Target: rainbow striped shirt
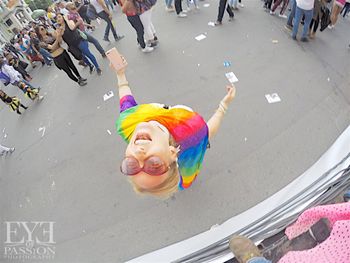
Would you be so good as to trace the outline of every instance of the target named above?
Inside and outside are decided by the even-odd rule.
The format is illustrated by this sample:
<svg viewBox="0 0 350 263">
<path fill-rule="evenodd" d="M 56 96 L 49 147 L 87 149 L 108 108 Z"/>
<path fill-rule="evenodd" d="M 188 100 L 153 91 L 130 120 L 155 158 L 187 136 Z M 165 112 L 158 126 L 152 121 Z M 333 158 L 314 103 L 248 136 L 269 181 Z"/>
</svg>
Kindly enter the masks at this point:
<svg viewBox="0 0 350 263">
<path fill-rule="evenodd" d="M 178 144 L 180 145 L 180 151 L 178 157 L 178 161 L 180 177 L 179 189 L 183 190 L 184 189 L 190 187 L 201 169 L 203 160 L 208 144 L 208 128 L 206 123 L 198 113 L 182 108 L 172 108 L 168 109 L 152 104 L 144 104 L 138 105 L 130 94 L 120 99 L 120 115 L 116 123 L 118 133 L 128 143 L 137 125 L 141 122 L 156 121 L 165 126 Z"/>
</svg>

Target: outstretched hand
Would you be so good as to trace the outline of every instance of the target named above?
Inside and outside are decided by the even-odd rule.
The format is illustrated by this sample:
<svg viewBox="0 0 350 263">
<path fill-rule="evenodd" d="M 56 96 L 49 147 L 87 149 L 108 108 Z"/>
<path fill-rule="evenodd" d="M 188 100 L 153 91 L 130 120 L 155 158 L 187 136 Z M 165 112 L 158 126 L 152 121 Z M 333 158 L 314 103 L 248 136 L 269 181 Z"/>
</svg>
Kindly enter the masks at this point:
<svg viewBox="0 0 350 263">
<path fill-rule="evenodd" d="M 121 68 L 117 70 L 113 65 L 114 64 L 110 63 L 111 70 L 112 68 L 117 74 L 117 76 L 123 76 L 125 75 L 125 71 L 127 66 L 126 58 L 125 60 L 124 56 L 121 56 L 124 66 L 124 67 Z"/>
<path fill-rule="evenodd" d="M 235 96 L 236 90 L 235 86 L 232 84 L 231 86 L 229 85 L 226 86 L 227 90 L 227 94 L 225 96 L 222 100 L 222 102 L 226 104 L 227 106 L 231 103 Z"/>
</svg>

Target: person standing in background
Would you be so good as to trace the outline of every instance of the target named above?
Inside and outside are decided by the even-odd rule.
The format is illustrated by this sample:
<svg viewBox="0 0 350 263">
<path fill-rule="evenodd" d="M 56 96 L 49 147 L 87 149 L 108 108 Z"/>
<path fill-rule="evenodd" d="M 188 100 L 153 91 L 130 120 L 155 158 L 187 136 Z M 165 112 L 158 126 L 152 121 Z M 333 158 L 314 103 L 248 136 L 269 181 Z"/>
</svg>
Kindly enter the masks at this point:
<svg viewBox="0 0 350 263">
<path fill-rule="evenodd" d="M 118 35 L 113 25 L 112 20 L 112 15 L 108 9 L 104 1 L 105 0 L 91 0 L 90 3 L 95 9 L 98 16 L 99 17 L 104 20 L 107 24 L 103 40 L 110 42 L 109 37 L 109 33 L 111 29 L 113 34 L 115 41 L 118 41 L 125 37 L 122 35 Z"/>
<path fill-rule="evenodd" d="M 296 0 L 296 4 L 295 19 L 293 27 L 292 36 L 292 37 L 295 41 L 297 35 L 300 22 L 303 16 L 305 16 L 304 24 L 301 39 L 299 39 L 303 42 L 308 42 L 307 34 L 308 32 L 310 23 L 313 16 L 314 0 Z"/>
</svg>

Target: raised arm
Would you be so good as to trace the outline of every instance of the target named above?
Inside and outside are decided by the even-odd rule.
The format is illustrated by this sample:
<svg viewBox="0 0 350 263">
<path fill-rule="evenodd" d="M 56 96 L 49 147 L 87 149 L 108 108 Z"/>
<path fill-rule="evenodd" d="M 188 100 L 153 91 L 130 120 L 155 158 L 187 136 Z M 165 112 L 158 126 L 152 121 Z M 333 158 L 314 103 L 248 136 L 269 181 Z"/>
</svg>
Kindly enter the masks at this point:
<svg viewBox="0 0 350 263">
<path fill-rule="evenodd" d="M 212 139 L 216 134 L 221 124 L 221 123 L 230 103 L 231 103 L 235 96 L 235 88 L 232 84 L 232 86 L 227 86 L 227 93 L 225 97 L 221 100 L 218 108 L 211 118 L 208 120 L 207 124 L 209 131 L 209 139 Z"/>
<path fill-rule="evenodd" d="M 126 70 L 122 70 L 122 72 L 117 72 L 118 83 L 118 87 L 119 97 L 120 99 L 124 97 L 124 96 L 131 95 L 132 97 L 132 93 L 131 90 L 129 86 L 129 84 L 126 78 L 125 71 Z"/>
</svg>

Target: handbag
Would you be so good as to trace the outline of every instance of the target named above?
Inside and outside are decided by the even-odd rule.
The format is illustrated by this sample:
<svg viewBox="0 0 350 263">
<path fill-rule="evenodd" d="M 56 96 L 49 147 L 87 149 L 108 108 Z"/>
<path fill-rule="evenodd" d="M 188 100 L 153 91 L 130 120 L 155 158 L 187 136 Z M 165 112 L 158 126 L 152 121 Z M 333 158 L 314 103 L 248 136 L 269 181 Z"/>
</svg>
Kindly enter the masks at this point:
<svg viewBox="0 0 350 263">
<path fill-rule="evenodd" d="M 323 14 L 321 20 L 321 25 L 320 30 L 321 32 L 325 30 L 331 22 L 330 17 L 330 10 L 326 7 L 325 7 L 321 9 Z"/>
</svg>

